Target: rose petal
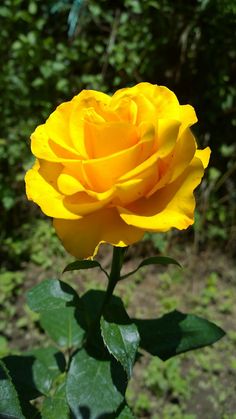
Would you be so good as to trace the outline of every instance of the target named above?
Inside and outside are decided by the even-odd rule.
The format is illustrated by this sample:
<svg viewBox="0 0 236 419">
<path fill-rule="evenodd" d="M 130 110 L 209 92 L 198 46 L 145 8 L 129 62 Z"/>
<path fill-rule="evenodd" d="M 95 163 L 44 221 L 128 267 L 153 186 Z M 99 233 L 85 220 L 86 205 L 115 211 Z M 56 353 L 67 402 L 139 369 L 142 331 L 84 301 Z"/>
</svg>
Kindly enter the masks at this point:
<svg viewBox="0 0 236 419">
<path fill-rule="evenodd" d="M 137 124 L 136 123 L 137 115 L 137 105 L 132 99 L 128 97 L 124 97 L 116 103 L 115 101 L 114 105 L 111 100 L 111 106 L 115 107 L 114 108 L 114 112 L 116 112 L 119 116 L 122 121 L 127 122 L 133 125 Z"/>
<path fill-rule="evenodd" d="M 169 123 L 165 120 L 159 120 L 157 126 L 156 130 L 158 134 L 157 145 L 156 144 L 157 151 L 145 160 L 139 165 L 135 167 L 130 171 L 124 174 L 119 180 L 119 184 L 134 179 L 146 179 L 150 174 L 150 170 L 154 171 L 153 172 L 151 178 L 154 180 L 149 182 L 149 190 L 154 188 L 154 184 L 156 185 L 159 178 L 158 160 L 159 160 L 169 154 L 174 147 L 177 140 L 180 123 L 177 121 L 169 121 Z M 150 135 L 152 135 L 151 130 L 154 127 L 150 124 Z"/>
<path fill-rule="evenodd" d="M 80 158 L 79 154 L 72 152 L 67 149 L 65 149 L 52 141 L 49 137 L 45 128 L 45 124 L 38 126 L 31 136 L 31 148 L 32 152 L 37 158 L 53 162 L 64 162 L 68 160 L 72 160 Z"/>
<path fill-rule="evenodd" d="M 206 149 L 200 150 L 196 150 L 195 157 L 199 158 L 200 159 L 202 163 L 204 168 L 206 168 L 208 165 L 210 157 L 211 151 L 209 147 L 204 148 Z"/>
<path fill-rule="evenodd" d="M 36 157 L 40 158 L 44 158 L 45 160 L 58 162 L 62 159 L 58 157 L 53 151 L 50 147 L 48 142 L 49 138 L 46 132 L 45 128 L 45 124 L 43 124 L 38 126 L 32 134 L 31 137 L 31 148 L 32 152 Z"/>
<path fill-rule="evenodd" d="M 86 148 L 84 130 L 84 126 L 86 118 L 98 123 L 105 122 L 103 118 L 97 114 L 93 108 L 89 108 L 83 107 L 79 101 L 76 106 L 73 110 L 70 116 L 70 124 L 69 122 L 70 135 L 75 148 L 81 156 L 88 159 L 88 152 Z"/>
<path fill-rule="evenodd" d="M 181 133 L 188 127 L 192 126 L 194 124 L 198 121 L 194 108 L 190 105 L 180 105 L 179 109 L 180 111 L 180 121 L 182 122 Z"/>
<path fill-rule="evenodd" d="M 73 111 L 75 107 L 75 103 L 73 100 L 68 102 L 63 103 L 57 107 L 55 111 L 50 115 L 45 124 L 45 129 L 49 138 L 55 143 L 59 145 L 70 152 L 75 152 L 74 148 L 73 143 L 69 134 L 69 122 L 70 116 Z"/>
<path fill-rule="evenodd" d="M 157 121 L 156 128 L 157 144 L 158 156 L 160 158 L 162 158 L 166 156 L 172 151 L 174 147 L 177 142 L 179 131 L 181 124 L 179 121 L 167 119 L 161 119 Z"/>
<path fill-rule="evenodd" d="M 108 106 L 109 105 L 111 101 L 111 97 L 108 95 L 102 92 L 97 91 L 87 89 L 89 90 L 83 90 L 77 95 L 72 99 L 76 104 L 80 104 L 82 108 L 94 108 L 95 110 L 99 108 L 101 104 Z"/>
<path fill-rule="evenodd" d="M 101 92 L 90 90 L 83 90 L 78 95 L 73 98 L 75 105 L 70 117 L 70 135 L 75 148 L 84 158 L 88 158 L 88 155 L 84 139 L 84 121 L 87 120 L 93 122 L 105 122 L 107 118 L 112 115 L 115 120 L 120 118 L 110 110 L 108 105 L 109 105 L 111 98 L 107 95 Z"/>
<path fill-rule="evenodd" d="M 195 205 L 195 199 L 192 191 L 198 186 L 204 173 L 204 169 L 202 163 L 198 158 L 194 158 L 191 163 L 179 177 L 175 181 L 164 188 L 158 191 L 148 199 L 143 198 L 132 205 L 127 209 L 123 208 L 119 208 L 119 210 L 121 217 L 127 224 L 150 231 L 158 231 L 162 232 L 167 231 L 173 227 L 180 229 L 184 229 L 193 223 L 193 216 Z"/>
<path fill-rule="evenodd" d="M 27 173 L 25 177 L 27 198 L 33 201 L 38 204 L 43 212 L 48 216 L 52 217 L 56 217 L 68 219 L 77 219 L 80 217 L 78 215 L 68 210 L 64 205 L 64 196 L 58 191 L 57 184 L 57 180 L 62 168 L 61 164 L 43 161 L 36 160 L 34 165 Z"/>
<path fill-rule="evenodd" d="M 102 124 L 96 124 L 86 121 L 85 120 L 84 126 L 85 140 L 85 144 L 88 154 L 90 158 L 100 158 L 108 156 L 123 150 L 131 147 L 136 144 L 138 139 L 138 135 L 136 127 L 124 122 L 106 122 Z"/>
<path fill-rule="evenodd" d="M 159 163 L 155 162 L 155 168 L 153 164 L 149 169 L 147 169 L 138 177 L 127 181 L 123 183 L 119 183 L 115 186 L 115 190 L 114 197 L 112 201 L 115 205 L 126 205 L 139 199 L 147 194 L 152 186 L 158 181 L 158 164 Z"/>
<path fill-rule="evenodd" d="M 109 203 L 113 194 L 113 190 L 110 190 L 102 194 L 97 194 L 97 197 L 93 197 L 92 194 L 88 194 L 87 192 L 79 192 L 75 194 L 70 196 L 66 196 L 63 202 L 66 208 L 70 211 L 79 215 L 79 216 L 83 216 L 89 214 L 102 208 Z"/>
<path fill-rule="evenodd" d="M 75 172 L 66 168 L 64 168 L 58 177 L 57 182 L 57 184 L 58 188 L 63 195 L 72 195 L 78 192 L 84 191 L 85 189 L 84 185 L 82 184 L 78 178 L 77 173 L 73 173 Z"/>
<path fill-rule="evenodd" d="M 158 183 L 152 188 L 148 194 L 148 198 L 152 195 L 158 190 L 162 188 L 166 185 L 174 181 L 177 177 L 181 175 L 192 160 L 196 150 L 196 142 L 194 137 L 189 128 L 187 128 L 182 134 L 176 143 L 175 147 L 169 156 L 162 160 L 159 165 L 160 173 L 160 179 Z"/>
<path fill-rule="evenodd" d="M 160 119 L 157 124 L 156 134 L 157 136 L 157 152 L 152 155 L 142 163 L 126 174 L 119 179 L 119 188 L 117 188 L 119 192 L 118 197 L 123 200 L 123 205 L 134 200 L 149 194 L 159 183 L 160 172 L 159 171 L 160 160 L 171 153 L 177 141 L 180 124 L 180 121 Z M 132 190 L 132 183 L 136 187 Z"/>
<path fill-rule="evenodd" d="M 98 248 L 101 243 L 106 242 L 116 246 L 122 247 L 127 246 L 141 239 L 143 235 L 143 231 L 134 227 L 131 227 L 124 223 L 115 209 L 110 209 L 106 208 L 75 221 L 54 219 L 54 226 L 58 235 L 67 251 L 77 258 L 82 259 L 94 256 L 97 252 Z"/>
<path fill-rule="evenodd" d="M 147 133 L 144 133 L 142 139 L 138 143 L 126 150 L 123 150 L 113 155 L 97 159 L 87 160 L 82 162 L 85 173 L 92 186 L 91 189 L 97 192 L 102 192 L 111 188 L 118 180 L 121 176 L 137 166 L 143 161 L 149 157 L 153 149 L 155 139 L 154 130 Z"/>
<path fill-rule="evenodd" d="M 116 92 L 113 96 L 111 102 L 112 104 L 125 97 L 130 97 L 137 104 L 138 112 L 136 122 L 137 124 L 143 121 L 153 121 L 159 118 L 167 118 L 179 120 L 179 103 L 174 93 L 167 88 L 163 86 L 159 86 L 144 82 L 130 88 L 121 89 Z"/>
</svg>

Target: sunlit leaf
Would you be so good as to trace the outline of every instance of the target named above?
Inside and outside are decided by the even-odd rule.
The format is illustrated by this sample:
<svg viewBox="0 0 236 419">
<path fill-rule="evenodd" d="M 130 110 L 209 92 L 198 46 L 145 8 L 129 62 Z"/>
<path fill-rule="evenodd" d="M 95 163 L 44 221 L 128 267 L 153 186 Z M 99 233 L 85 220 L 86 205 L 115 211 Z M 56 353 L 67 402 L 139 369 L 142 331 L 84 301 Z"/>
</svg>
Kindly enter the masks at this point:
<svg viewBox="0 0 236 419">
<path fill-rule="evenodd" d="M 106 359 L 100 359 L 91 355 L 84 350 L 81 350 L 73 357 L 68 374 L 66 390 L 68 403 L 76 419 L 85 419 L 83 418 L 95 419 L 115 412 L 124 400 L 124 395 L 127 383 L 127 379 L 125 374 L 121 365 L 114 360 Z"/>
<path fill-rule="evenodd" d="M 101 330 L 104 343 L 111 354 L 121 363 L 129 378 L 130 378 L 140 339 L 137 327 L 130 319 L 126 312 L 121 300 L 117 299 L 112 303 L 107 306 L 101 320 Z"/>
<path fill-rule="evenodd" d="M 42 394 L 49 395 L 51 389 L 55 379 L 56 379 L 64 372 L 65 368 L 65 360 L 63 354 L 52 347 L 45 348 L 41 348 L 32 350 L 30 354 L 35 357 L 35 360 L 32 367 L 32 373 L 34 382 L 36 387 Z"/>
<path fill-rule="evenodd" d="M 53 279 L 49 279 L 41 282 L 30 290 L 27 295 L 27 302 L 32 311 L 38 312 L 47 311 L 55 309 L 63 308 L 77 301 L 78 296 L 74 289 L 64 282 Z"/>
<path fill-rule="evenodd" d="M 135 419 L 135 417 L 129 407 L 130 406 L 125 405 L 120 412 L 116 415 L 116 419 Z"/>
<path fill-rule="evenodd" d="M 62 309 L 46 311 L 42 312 L 40 316 L 40 323 L 42 327 L 50 337 L 53 341 L 63 348 L 67 348 L 78 347 L 83 341 L 85 334 L 84 329 L 80 326 L 79 322 L 80 312 L 73 307 L 60 308 Z"/>
<path fill-rule="evenodd" d="M 44 399 L 43 405 L 41 413 L 42 415 L 42 419 L 60 419 L 58 418 L 69 419 L 70 417 L 70 411 L 69 406 L 66 399 L 66 388 L 65 381 L 63 381 L 58 387 L 53 395 Z"/>
</svg>

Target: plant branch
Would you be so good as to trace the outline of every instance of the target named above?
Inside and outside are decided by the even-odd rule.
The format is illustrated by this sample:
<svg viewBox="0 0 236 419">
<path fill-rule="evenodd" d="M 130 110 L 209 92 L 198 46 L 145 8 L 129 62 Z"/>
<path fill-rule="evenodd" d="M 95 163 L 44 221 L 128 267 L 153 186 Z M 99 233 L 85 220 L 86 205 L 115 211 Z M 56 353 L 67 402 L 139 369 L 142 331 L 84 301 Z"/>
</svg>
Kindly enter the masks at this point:
<svg viewBox="0 0 236 419">
<path fill-rule="evenodd" d="M 124 256 L 124 254 L 126 250 L 126 248 L 116 247 L 114 245 L 113 250 L 113 255 L 112 260 L 111 271 L 109 276 L 109 280 L 106 292 L 101 311 L 101 313 L 103 312 L 104 308 L 110 300 L 114 290 L 117 283 L 120 279 L 120 272 L 122 267 Z"/>
</svg>

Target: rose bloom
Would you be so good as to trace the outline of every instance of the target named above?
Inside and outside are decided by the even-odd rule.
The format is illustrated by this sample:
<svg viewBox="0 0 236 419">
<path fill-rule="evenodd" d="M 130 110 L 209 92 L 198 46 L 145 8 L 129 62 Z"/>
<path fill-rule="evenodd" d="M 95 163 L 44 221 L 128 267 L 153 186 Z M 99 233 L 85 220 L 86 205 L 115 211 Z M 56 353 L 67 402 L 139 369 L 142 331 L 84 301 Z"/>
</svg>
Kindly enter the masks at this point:
<svg viewBox="0 0 236 419">
<path fill-rule="evenodd" d="M 25 174 L 27 197 L 39 205 L 44 213 L 52 218 L 57 233 L 67 251 L 79 259 L 91 257 L 95 255 L 100 244 L 106 242 L 116 246 L 127 246 L 141 239 L 145 232 L 165 232 L 172 228 L 185 229 L 194 222 L 195 201 L 193 191 L 200 182 L 209 159 L 210 149 L 198 150 L 196 141 L 189 127 L 197 121 L 194 109 L 189 105 L 180 105 L 174 93 L 165 87 L 142 82 L 133 87 L 119 90 L 112 96 L 94 90 L 83 90 L 69 102 L 63 103 L 52 113 L 44 124 L 38 126 L 31 137 L 31 149 L 36 158 L 35 165 Z"/>
</svg>

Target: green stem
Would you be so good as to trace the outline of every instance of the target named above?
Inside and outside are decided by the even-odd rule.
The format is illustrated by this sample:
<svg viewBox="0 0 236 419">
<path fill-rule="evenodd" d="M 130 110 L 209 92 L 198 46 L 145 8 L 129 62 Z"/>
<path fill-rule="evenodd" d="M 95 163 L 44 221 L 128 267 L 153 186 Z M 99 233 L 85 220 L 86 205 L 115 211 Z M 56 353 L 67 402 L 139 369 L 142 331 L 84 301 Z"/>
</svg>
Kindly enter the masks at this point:
<svg viewBox="0 0 236 419">
<path fill-rule="evenodd" d="M 109 276 L 109 280 L 105 296 L 102 307 L 101 313 L 102 313 L 104 308 L 109 302 L 112 296 L 114 290 L 117 283 L 120 279 L 120 272 L 122 267 L 124 256 L 124 255 L 126 248 L 116 247 L 114 245 L 113 250 L 113 255 L 112 260 L 111 271 Z"/>
<path fill-rule="evenodd" d="M 125 252 L 127 248 L 115 247 L 114 245 L 113 250 L 113 254 L 110 274 L 108 280 L 108 284 L 102 306 L 98 316 L 90 328 L 87 339 L 87 342 L 93 345 L 96 340 L 97 339 L 93 338 L 97 336 L 98 343 L 101 338 L 99 331 L 100 329 L 100 320 L 105 308 L 110 301 L 114 290 L 117 283 L 120 279 L 121 276 L 120 273 L 122 266 Z M 102 348 L 102 351 L 104 351 L 104 344 L 96 345 L 96 349 Z"/>
</svg>

